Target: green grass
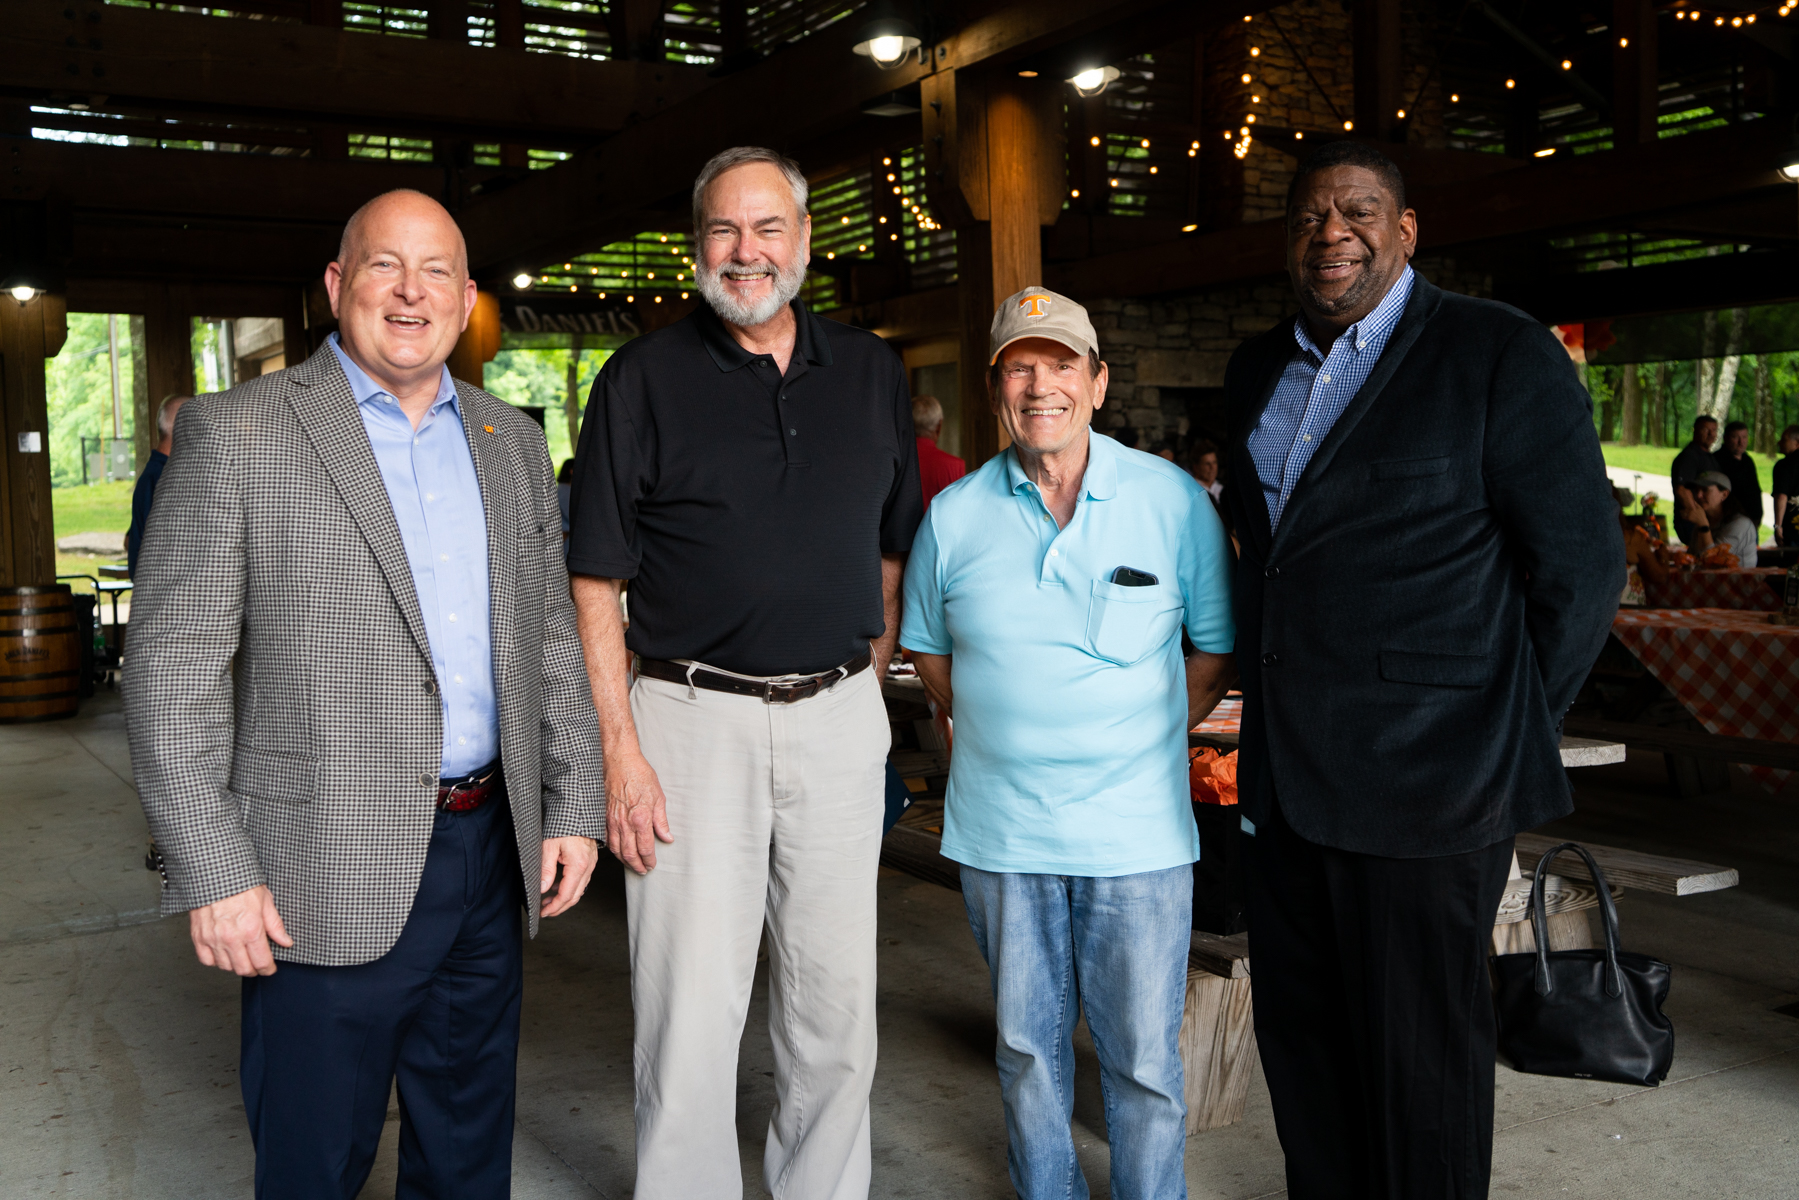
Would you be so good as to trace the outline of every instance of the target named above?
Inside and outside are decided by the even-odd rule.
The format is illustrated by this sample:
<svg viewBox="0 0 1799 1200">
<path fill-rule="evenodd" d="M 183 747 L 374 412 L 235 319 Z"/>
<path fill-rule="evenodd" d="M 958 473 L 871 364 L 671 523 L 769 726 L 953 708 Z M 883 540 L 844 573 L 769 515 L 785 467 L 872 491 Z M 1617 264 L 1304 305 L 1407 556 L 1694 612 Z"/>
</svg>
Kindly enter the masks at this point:
<svg viewBox="0 0 1799 1200">
<path fill-rule="evenodd" d="M 1654 476 L 1668 477 L 1678 448 L 1645 446 L 1625 446 L 1615 443 L 1602 443 L 1602 451 L 1607 465 Z M 1763 493 L 1772 493 L 1772 466 L 1776 456 L 1757 454 L 1752 451 L 1750 455 L 1756 466 Z M 1666 516 L 1674 511 L 1673 496 L 1662 496 L 1658 509 Z M 1771 540 L 1773 532 L 1771 526 L 1760 525 L 1760 534 L 1764 543 Z"/>
<path fill-rule="evenodd" d="M 125 532 L 130 525 L 132 492 L 136 481 L 119 481 L 54 489 L 52 494 L 55 534 L 59 538 L 82 532 Z"/>
<path fill-rule="evenodd" d="M 1668 476 L 1678 448 L 1645 446 L 1623 446 L 1616 443 L 1601 443 L 1606 465 L 1641 472 L 1647 475 Z M 1751 452 L 1764 493 L 1772 492 L 1772 466 L 1777 457 Z"/>
<path fill-rule="evenodd" d="M 55 536 L 59 538 L 82 532 L 125 532 L 130 525 L 132 492 L 136 481 L 119 481 L 52 489 L 52 500 Z M 57 553 L 55 571 L 60 575 L 73 574 L 98 575 L 98 566 L 124 562 L 124 557 Z M 80 580 L 68 580 L 76 592 L 90 592 L 92 585 Z"/>
</svg>

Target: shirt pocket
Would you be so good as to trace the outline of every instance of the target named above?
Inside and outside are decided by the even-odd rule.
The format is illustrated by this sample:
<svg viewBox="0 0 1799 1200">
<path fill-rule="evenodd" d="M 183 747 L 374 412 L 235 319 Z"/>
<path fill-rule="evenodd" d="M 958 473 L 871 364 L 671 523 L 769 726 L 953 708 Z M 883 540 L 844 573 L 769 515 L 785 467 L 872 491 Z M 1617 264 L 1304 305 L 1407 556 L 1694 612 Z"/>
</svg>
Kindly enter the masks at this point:
<svg viewBox="0 0 1799 1200">
<path fill-rule="evenodd" d="M 1131 666 L 1166 642 L 1172 635 L 1182 609 L 1177 600 L 1159 586 L 1131 587 L 1096 579 L 1092 586 L 1086 634 L 1087 649 L 1099 658 L 1123 666 Z"/>
</svg>

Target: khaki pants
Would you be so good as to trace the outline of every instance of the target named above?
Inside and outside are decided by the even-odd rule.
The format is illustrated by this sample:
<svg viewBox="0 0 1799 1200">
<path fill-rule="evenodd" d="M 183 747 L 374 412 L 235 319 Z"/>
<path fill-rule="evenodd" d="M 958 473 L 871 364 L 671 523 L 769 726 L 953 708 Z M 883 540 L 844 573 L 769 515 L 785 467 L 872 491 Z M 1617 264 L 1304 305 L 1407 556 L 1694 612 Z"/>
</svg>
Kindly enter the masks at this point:
<svg viewBox="0 0 1799 1200">
<path fill-rule="evenodd" d="M 870 1184 L 869 1096 L 876 1058 L 875 997 L 876 890 L 889 729 L 874 672 L 867 670 L 810 699 L 783 705 L 641 677 L 632 688 L 632 709 L 642 747 L 665 792 L 674 843 L 657 847 L 658 866 L 645 877 L 626 872 L 634 1005 L 637 1154 L 636 1200 L 735 1200 L 743 1194 L 735 1118 L 738 1054 L 764 921 L 769 945 L 769 1020 L 775 1060 L 776 1105 L 769 1122 L 764 1160 L 764 1182 L 776 1200 L 863 1200 Z"/>
</svg>

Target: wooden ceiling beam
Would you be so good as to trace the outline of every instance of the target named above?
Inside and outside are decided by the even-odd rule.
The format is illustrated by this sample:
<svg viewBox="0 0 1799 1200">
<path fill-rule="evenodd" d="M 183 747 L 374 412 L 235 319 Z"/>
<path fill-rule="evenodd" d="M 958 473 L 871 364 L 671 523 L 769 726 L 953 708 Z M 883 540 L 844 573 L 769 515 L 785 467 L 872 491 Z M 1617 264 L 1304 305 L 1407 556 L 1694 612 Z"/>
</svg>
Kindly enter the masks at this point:
<svg viewBox="0 0 1799 1200">
<path fill-rule="evenodd" d="M 917 83 L 929 73 L 986 63 L 998 66 L 1059 62 L 1070 45 L 1085 45 L 1105 63 L 1272 6 L 1271 0 L 1010 0 L 978 7 L 957 31 L 924 48 L 925 64 L 915 58 L 885 72 L 851 51 L 858 23 L 843 21 L 646 118 L 570 160 L 460 214 L 478 273 L 502 275 L 591 249 L 634 233 L 620 217 L 680 197 L 712 150 L 738 144 L 763 144 L 787 151 L 818 141 L 860 117 L 862 103 Z M 695 147 L 684 153 L 670 153 L 670 147 Z"/>
<path fill-rule="evenodd" d="M 438 133 L 499 140 L 592 139 L 662 112 L 709 84 L 703 68 L 664 62 L 597 61 L 510 49 L 474 47 L 451 40 L 390 37 L 316 26 L 212 17 L 101 4 L 91 0 L 12 0 L 0 29 L 0 93 L 56 104 L 115 100 L 164 110 L 366 124 L 372 131 Z"/>
<path fill-rule="evenodd" d="M 1775 174 L 1789 143 L 1784 121 L 1762 120 L 1598 154 L 1525 161 L 1483 176 L 1408 188 L 1408 202 L 1417 212 L 1421 253 L 1475 243 L 1642 224 L 1658 215 L 1726 201 L 1752 202 L 1762 193 L 1784 196 L 1790 206 L 1793 187 Z M 1217 286 L 1284 272 L 1284 221 L 1274 219 L 1049 267 L 1047 284 L 1079 299 L 1154 294 Z M 1432 152 L 1407 149 L 1407 157 L 1428 162 Z"/>
<path fill-rule="evenodd" d="M 271 222 L 316 222 L 339 227 L 356 208 L 380 192 L 404 187 L 443 197 L 449 172 L 435 165 L 354 159 L 331 160 L 278 155 L 98 146 L 25 138 L 0 138 L 0 198 L 40 199 L 52 196 L 78 210 L 209 218 L 226 217 Z"/>
</svg>

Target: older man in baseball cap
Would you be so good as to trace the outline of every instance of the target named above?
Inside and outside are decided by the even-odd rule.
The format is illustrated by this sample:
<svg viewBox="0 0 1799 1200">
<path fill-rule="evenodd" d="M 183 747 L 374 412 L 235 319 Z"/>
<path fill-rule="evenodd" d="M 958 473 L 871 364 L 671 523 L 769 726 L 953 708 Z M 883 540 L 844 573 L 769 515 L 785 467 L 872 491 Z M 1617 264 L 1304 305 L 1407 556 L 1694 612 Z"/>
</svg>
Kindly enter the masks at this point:
<svg viewBox="0 0 1799 1200">
<path fill-rule="evenodd" d="M 907 567 L 901 636 L 930 695 L 957 723 L 941 852 L 959 863 L 970 926 L 991 973 L 999 1030 L 997 1058 L 1009 1137 L 1011 1179 L 1024 1200 L 1087 1196 L 1071 1133 L 1074 1025 L 1084 1009 L 1104 1073 L 1112 1195 L 1120 1200 L 1183 1198 L 1184 1102 L 1178 1043 L 1191 924 L 1192 868 L 1200 849 L 1189 801 L 1186 731 L 1214 707 L 1233 677 L 1227 539 L 1207 494 L 1178 467 L 1089 430 L 1091 416 L 1105 401 L 1108 377 L 1086 310 L 1064 296 L 1032 286 L 1003 301 L 992 323 L 989 398 L 1012 446 L 940 494 L 925 514 Z M 1195 650 L 1183 660 L 1182 627 Z"/>
</svg>

